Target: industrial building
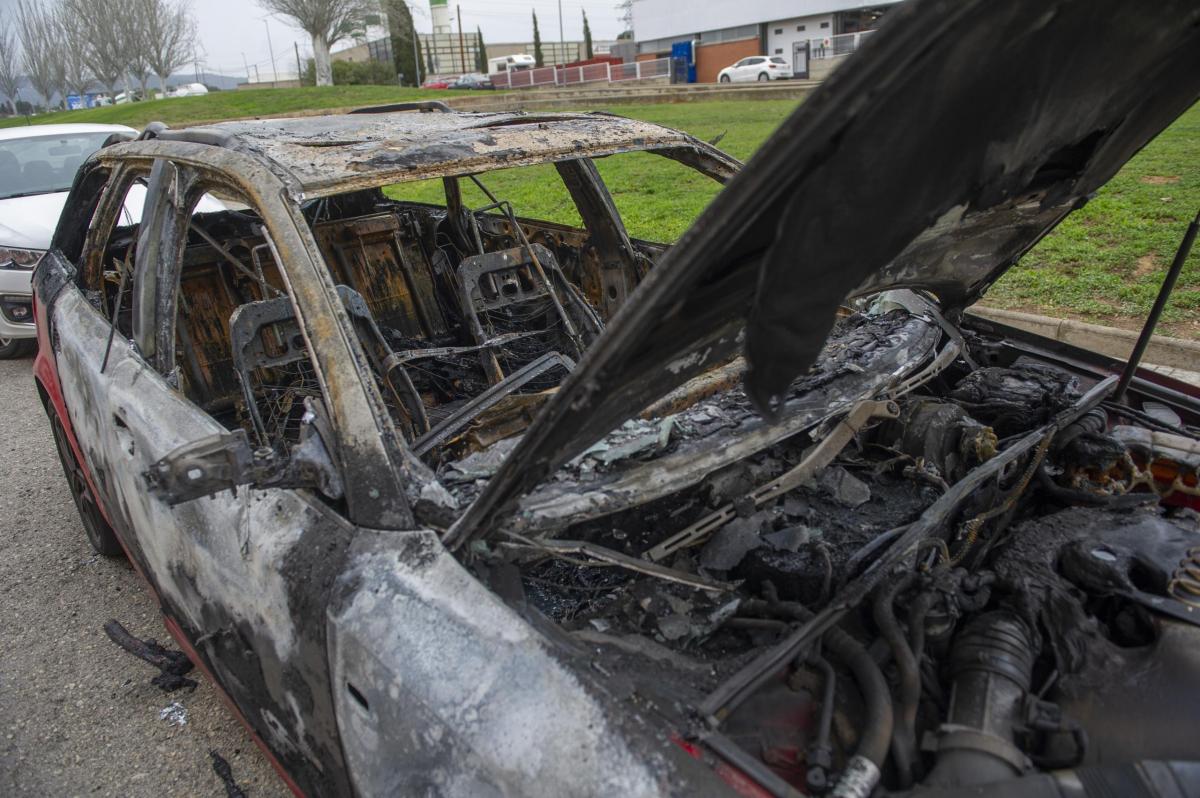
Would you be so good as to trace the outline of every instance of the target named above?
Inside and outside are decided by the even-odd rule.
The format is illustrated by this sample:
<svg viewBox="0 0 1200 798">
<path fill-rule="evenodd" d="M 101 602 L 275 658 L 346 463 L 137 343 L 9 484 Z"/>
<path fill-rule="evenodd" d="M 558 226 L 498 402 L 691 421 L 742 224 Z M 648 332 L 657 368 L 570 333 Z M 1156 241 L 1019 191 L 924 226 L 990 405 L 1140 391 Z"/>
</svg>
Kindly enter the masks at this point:
<svg viewBox="0 0 1200 798">
<path fill-rule="evenodd" d="M 633 26 L 639 60 L 672 56 L 675 45 L 690 41 L 695 82 L 714 82 L 720 70 L 744 57 L 755 55 L 780 55 L 790 60 L 798 77 L 815 77 L 809 63 L 814 59 L 824 60 L 854 52 L 864 32 L 872 31 L 890 8 L 901 0 L 881 0 L 868 4 L 858 0 L 741 0 L 737 2 L 696 3 L 692 0 L 632 0 Z"/>
<path fill-rule="evenodd" d="M 433 33 L 418 33 L 423 63 L 421 67 L 422 76 L 449 76 L 476 71 L 476 54 L 479 47 L 478 34 L 473 30 L 463 32 L 453 25 L 447 0 L 429 0 Z M 371 60 L 391 62 L 393 57 L 391 41 L 387 34 L 386 16 L 381 15 L 382 22 L 367 29 L 365 38 L 330 54 L 334 60 L 356 62 Z M 585 44 L 581 41 L 552 41 L 544 39 L 541 44 L 545 65 L 564 64 L 585 59 Z M 484 42 L 488 57 L 496 57 L 521 53 L 534 54 L 533 42 Z M 593 53 L 597 55 L 607 55 L 615 41 L 594 40 Z"/>
</svg>

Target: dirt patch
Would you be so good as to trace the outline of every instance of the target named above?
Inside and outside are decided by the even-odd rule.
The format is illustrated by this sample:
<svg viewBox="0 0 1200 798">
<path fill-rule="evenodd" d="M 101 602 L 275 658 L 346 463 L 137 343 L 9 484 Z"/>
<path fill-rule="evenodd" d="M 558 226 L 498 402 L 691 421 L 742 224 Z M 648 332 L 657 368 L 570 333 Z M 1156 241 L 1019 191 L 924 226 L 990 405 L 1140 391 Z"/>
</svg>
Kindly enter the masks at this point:
<svg viewBox="0 0 1200 798">
<path fill-rule="evenodd" d="M 1150 185 L 1161 185 L 1174 184 L 1180 182 L 1180 177 L 1173 175 L 1168 176 L 1156 175 L 1148 175 L 1140 178 L 1140 182 Z"/>
<path fill-rule="evenodd" d="M 1157 260 L 1153 254 L 1147 254 L 1137 259 L 1133 275 L 1135 277 L 1143 277 L 1156 271 L 1158 267 Z"/>
</svg>

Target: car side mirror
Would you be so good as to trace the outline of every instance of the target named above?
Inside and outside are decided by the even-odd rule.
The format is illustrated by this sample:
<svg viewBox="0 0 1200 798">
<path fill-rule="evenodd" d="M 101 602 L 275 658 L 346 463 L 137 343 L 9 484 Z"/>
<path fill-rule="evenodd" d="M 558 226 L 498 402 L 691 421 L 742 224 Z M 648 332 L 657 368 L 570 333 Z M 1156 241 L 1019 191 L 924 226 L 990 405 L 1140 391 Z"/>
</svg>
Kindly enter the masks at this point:
<svg viewBox="0 0 1200 798">
<path fill-rule="evenodd" d="M 215 434 L 179 447 L 151 465 L 144 475 L 151 493 L 171 506 L 226 490 L 236 493 L 238 487 L 244 485 L 256 488 L 308 488 L 316 490 L 331 499 L 340 499 L 344 492 L 340 471 L 316 426 L 311 421 L 302 428 L 301 441 L 285 452 L 269 447 L 252 448 L 244 430 Z"/>
</svg>

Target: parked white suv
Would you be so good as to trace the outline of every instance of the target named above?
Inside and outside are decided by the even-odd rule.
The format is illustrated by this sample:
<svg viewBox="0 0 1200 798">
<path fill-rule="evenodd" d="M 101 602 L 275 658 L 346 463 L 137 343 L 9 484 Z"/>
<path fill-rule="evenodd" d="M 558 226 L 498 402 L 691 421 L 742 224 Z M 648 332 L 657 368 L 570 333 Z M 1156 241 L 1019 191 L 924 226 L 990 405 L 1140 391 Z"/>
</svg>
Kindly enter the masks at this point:
<svg viewBox="0 0 1200 798">
<path fill-rule="evenodd" d="M 722 83 L 735 82 L 766 82 L 771 80 L 788 79 L 792 78 L 793 74 L 791 66 L 787 60 L 780 56 L 752 56 L 740 60 L 732 65 L 721 70 L 718 76 L 718 81 Z"/>
<path fill-rule="evenodd" d="M 35 335 L 31 302 L 31 274 L 34 266 L 48 247 L 78 167 L 113 134 L 138 135 L 133 129 L 118 125 L 82 124 L 60 124 L 5 128 L 0 130 L 0 360 L 17 357 L 33 352 Z"/>
</svg>

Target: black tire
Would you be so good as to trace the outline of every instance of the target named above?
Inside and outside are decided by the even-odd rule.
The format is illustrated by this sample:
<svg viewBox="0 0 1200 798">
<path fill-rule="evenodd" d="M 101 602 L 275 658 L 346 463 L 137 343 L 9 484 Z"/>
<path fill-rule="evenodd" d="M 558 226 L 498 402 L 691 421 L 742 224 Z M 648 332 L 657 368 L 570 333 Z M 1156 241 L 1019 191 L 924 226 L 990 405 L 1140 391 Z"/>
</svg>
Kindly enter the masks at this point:
<svg viewBox="0 0 1200 798">
<path fill-rule="evenodd" d="M 731 82 L 730 76 L 726 74 L 724 75 L 720 75 L 719 80 L 720 83 L 727 83 Z"/>
<path fill-rule="evenodd" d="M 78 465 L 68 439 L 66 431 L 56 412 L 52 408 L 48 408 L 53 435 L 61 464 L 71 493 L 90 544 L 97 553 L 112 558 L 124 557 L 124 552 L 115 533 L 104 518 L 92 494 L 82 470 Z"/>
<path fill-rule="evenodd" d="M 764 72 L 759 74 L 757 78 L 758 82 L 769 82 L 770 78 L 768 73 Z"/>
<path fill-rule="evenodd" d="M 28 338 L 14 339 L 0 338 L 0 360 L 23 358 L 32 355 L 36 349 L 36 339 Z"/>
</svg>

